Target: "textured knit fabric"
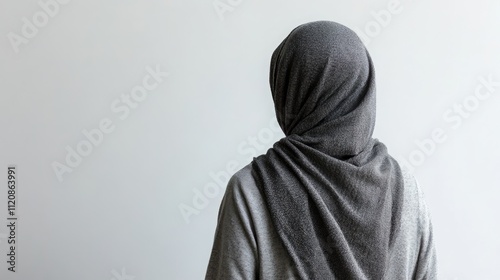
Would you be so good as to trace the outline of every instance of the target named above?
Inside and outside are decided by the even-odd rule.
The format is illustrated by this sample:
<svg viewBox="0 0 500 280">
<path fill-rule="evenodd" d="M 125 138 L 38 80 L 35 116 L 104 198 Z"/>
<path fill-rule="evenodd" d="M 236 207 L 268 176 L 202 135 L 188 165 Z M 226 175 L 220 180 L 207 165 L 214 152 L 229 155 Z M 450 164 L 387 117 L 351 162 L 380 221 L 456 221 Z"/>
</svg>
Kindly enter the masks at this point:
<svg viewBox="0 0 500 280">
<path fill-rule="evenodd" d="M 297 270 L 287 253 L 273 227 L 268 209 L 252 175 L 251 165 L 248 165 L 233 175 L 229 182 L 219 210 L 218 221 L 212 250 L 206 274 L 206 280 L 282 280 L 299 279 Z M 402 212 L 402 229 L 390 252 L 390 262 L 384 279 L 391 280 L 431 280 L 436 279 L 436 254 L 433 240 L 431 219 L 425 203 L 423 192 L 412 174 L 403 168 L 404 188 L 404 200 Z M 328 248 L 336 241 L 329 239 L 321 245 Z"/>
<path fill-rule="evenodd" d="M 367 50 L 357 35 L 347 27 L 334 22 L 320 21 L 302 25 L 294 29 L 273 53 L 271 61 L 270 85 L 278 122 L 286 135 L 264 154 L 254 159 L 252 170 L 270 213 L 273 225 L 302 279 L 383 279 L 390 260 L 389 254 L 401 228 L 403 195 L 403 180 L 399 164 L 389 155 L 385 145 L 372 137 L 376 116 L 375 71 Z M 329 240 L 335 240 L 328 248 L 321 245 Z"/>
</svg>

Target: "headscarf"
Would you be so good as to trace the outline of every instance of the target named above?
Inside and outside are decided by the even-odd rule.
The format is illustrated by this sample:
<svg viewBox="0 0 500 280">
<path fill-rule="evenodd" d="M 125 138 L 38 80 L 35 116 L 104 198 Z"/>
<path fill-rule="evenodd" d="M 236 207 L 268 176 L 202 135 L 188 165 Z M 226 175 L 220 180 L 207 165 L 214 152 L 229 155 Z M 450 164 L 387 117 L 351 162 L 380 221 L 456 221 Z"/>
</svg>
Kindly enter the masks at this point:
<svg viewBox="0 0 500 280">
<path fill-rule="evenodd" d="M 375 84 L 375 72 L 369 53 L 359 38 L 352 30 L 338 23 L 326 21 L 318 21 L 301 25 L 294 29 L 277 48 L 272 55 L 270 71 L 270 85 L 278 122 L 286 136 L 273 145 L 265 154 L 255 158 L 252 163 L 252 172 L 263 195 L 274 226 L 284 246 L 297 268 L 300 279 L 383 279 L 389 260 L 391 250 L 400 229 L 403 194 L 403 179 L 399 165 L 388 153 L 386 146 L 377 139 L 372 138 L 376 117 Z"/>
</svg>

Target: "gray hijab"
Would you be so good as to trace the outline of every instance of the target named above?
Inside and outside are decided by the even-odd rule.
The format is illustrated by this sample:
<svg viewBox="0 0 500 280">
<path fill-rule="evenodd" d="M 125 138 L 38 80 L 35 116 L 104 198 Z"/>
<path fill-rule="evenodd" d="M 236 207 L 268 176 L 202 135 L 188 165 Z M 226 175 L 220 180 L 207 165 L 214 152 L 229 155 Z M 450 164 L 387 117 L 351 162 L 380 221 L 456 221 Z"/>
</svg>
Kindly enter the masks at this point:
<svg viewBox="0 0 500 280">
<path fill-rule="evenodd" d="M 389 154 L 385 145 L 372 137 L 375 123 L 375 74 L 370 56 L 357 35 L 347 27 L 334 22 L 320 21 L 304 24 L 294 29 L 273 53 L 270 70 L 270 84 L 278 122 L 286 136 L 277 142 L 265 154 L 255 158 L 252 163 L 252 172 L 263 195 L 275 228 L 284 246 L 297 268 L 301 279 L 383 279 L 391 250 L 400 228 L 403 193 L 403 181 L 400 167 Z"/>
</svg>

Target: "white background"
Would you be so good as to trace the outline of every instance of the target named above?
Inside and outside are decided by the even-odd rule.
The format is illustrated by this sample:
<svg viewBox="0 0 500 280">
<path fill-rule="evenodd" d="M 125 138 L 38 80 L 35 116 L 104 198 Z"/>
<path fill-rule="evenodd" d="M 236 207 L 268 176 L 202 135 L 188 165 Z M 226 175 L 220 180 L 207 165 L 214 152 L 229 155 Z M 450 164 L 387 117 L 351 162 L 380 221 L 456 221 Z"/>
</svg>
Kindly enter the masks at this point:
<svg viewBox="0 0 500 280">
<path fill-rule="evenodd" d="M 385 143 L 396 158 L 409 159 L 412 154 L 420 161 L 415 167 L 415 173 L 425 193 L 432 217 L 441 279 L 500 280 L 500 256 L 499 149 L 500 86 L 487 98 L 479 101 L 473 97 L 481 76 L 500 82 L 500 1 L 469 1 L 400 1 L 400 11 L 379 24 L 375 15 L 387 9 L 389 1 L 276 1 L 220 0 L 232 9 L 218 14 L 211 0 L 191 1 L 73 0 L 59 6 L 59 10 L 26 41 L 16 47 L 9 38 L 11 32 L 23 37 L 24 16 L 33 23 L 33 16 L 43 10 L 36 0 L 14 1 L 0 0 L 0 163 L 0 279 L 32 280 L 110 280 L 203 279 L 212 243 L 223 187 L 186 221 L 180 211 L 180 205 L 192 206 L 195 193 L 215 181 L 209 174 L 225 172 L 227 163 L 237 164 L 237 170 L 249 163 L 253 152 L 262 153 L 283 135 L 274 131 L 269 139 L 270 123 L 275 115 L 268 84 L 269 61 L 272 51 L 295 26 L 312 20 L 334 20 L 362 32 L 368 26 L 372 36 L 368 44 L 377 72 L 378 116 L 375 137 Z M 81 130 L 98 129 L 100 120 L 111 119 L 115 128 L 74 168 L 58 179 L 53 167 L 54 161 L 66 165 L 67 146 L 74 149 L 86 139 Z M 7 167 L 14 163 L 18 168 L 16 273 L 7 272 Z M 169 74 L 123 121 L 110 105 L 123 94 L 128 95 L 148 74 L 146 68 L 158 67 Z M 434 129 L 442 129 L 447 140 L 434 146 L 422 160 L 417 142 L 430 137 Z M 468 102 L 467 118 L 449 111 L 464 101 Z M 453 123 L 442 116 L 447 113 L 455 117 Z M 256 137 L 257 148 L 252 146 L 250 137 Z"/>
</svg>

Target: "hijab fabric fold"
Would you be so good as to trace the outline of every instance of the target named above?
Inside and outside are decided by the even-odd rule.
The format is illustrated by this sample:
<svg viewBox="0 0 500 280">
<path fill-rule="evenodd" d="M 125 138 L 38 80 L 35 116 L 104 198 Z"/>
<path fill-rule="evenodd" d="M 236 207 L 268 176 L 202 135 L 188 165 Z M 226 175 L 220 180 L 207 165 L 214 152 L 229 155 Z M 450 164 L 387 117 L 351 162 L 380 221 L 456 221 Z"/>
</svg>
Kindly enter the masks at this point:
<svg viewBox="0 0 500 280">
<path fill-rule="evenodd" d="M 400 167 L 389 154 L 385 145 L 372 137 L 375 124 L 375 71 L 370 56 L 360 39 L 352 30 L 338 23 L 327 21 L 318 21 L 301 25 L 293 30 L 276 49 L 271 58 L 270 85 L 278 122 L 286 136 L 277 142 L 265 154 L 255 158 L 252 163 L 252 172 L 263 195 L 274 226 L 286 250 L 296 266 L 300 279 L 383 279 L 390 258 L 391 246 L 397 238 L 402 216 L 403 180 Z"/>
</svg>

